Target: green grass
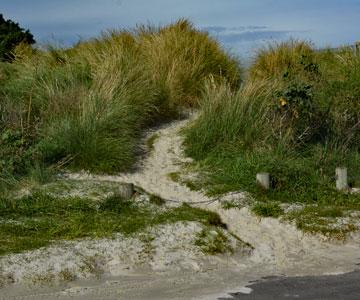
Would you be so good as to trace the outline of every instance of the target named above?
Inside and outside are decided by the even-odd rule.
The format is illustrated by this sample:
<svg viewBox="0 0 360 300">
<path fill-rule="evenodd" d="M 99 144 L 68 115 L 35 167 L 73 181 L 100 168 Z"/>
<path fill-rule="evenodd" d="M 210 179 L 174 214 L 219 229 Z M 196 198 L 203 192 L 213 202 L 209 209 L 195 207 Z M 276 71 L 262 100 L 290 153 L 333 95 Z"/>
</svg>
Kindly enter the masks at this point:
<svg viewBox="0 0 360 300">
<path fill-rule="evenodd" d="M 306 76 L 307 69 L 314 71 L 318 69 L 314 63 L 315 57 L 315 52 L 311 44 L 307 42 L 298 40 L 290 40 L 285 42 L 271 43 L 257 50 L 256 56 L 252 64 L 249 69 L 250 77 L 252 80 L 257 79 L 263 79 L 271 77 L 283 77 L 285 72 L 287 75 Z M 307 67 L 304 71 L 304 65 Z"/>
<path fill-rule="evenodd" d="M 300 203 L 306 206 L 315 206 L 320 215 L 327 209 L 334 211 L 360 210 L 360 194 L 339 193 L 335 188 L 335 167 L 347 166 L 349 175 L 349 181 L 352 186 L 360 186 L 360 108 L 359 103 L 360 56 L 345 48 L 336 52 L 328 51 L 315 51 L 306 43 L 292 41 L 263 49 L 250 68 L 250 75 L 238 91 L 234 91 L 226 84 L 207 84 L 200 102 L 201 109 L 199 118 L 184 132 L 185 137 L 186 153 L 194 159 L 198 168 L 202 170 L 202 185 L 210 196 L 239 190 L 248 192 L 257 203 L 254 211 L 261 215 L 281 216 L 280 211 L 276 208 L 282 203 Z M 272 177 L 272 188 L 268 191 L 261 190 L 256 184 L 256 173 L 269 172 Z M 321 233 L 334 231 L 331 226 L 321 226 Z M 294 220 L 300 219 L 300 215 L 294 215 Z M 306 228 L 299 223 L 298 228 Z M 340 218 L 334 214 L 331 218 Z M 308 219 L 301 223 L 310 223 Z"/>
<path fill-rule="evenodd" d="M 175 182 L 179 182 L 181 178 L 181 173 L 179 172 L 172 172 L 166 175 L 170 178 L 168 179 L 170 179 Z"/>
<path fill-rule="evenodd" d="M 240 209 L 244 207 L 249 205 L 250 203 L 251 202 L 247 199 L 232 199 L 234 200 L 230 200 L 222 201 L 221 204 L 222 208 L 227 210 L 228 209 L 234 209 L 232 208 Z"/>
<path fill-rule="evenodd" d="M 164 205 L 167 202 L 159 196 L 158 195 L 154 195 L 152 194 L 149 199 L 150 203 L 160 206 Z"/>
<path fill-rule="evenodd" d="M 146 143 L 148 150 L 152 151 L 154 149 L 154 145 L 155 141 L 159 138 L 159 135 L 155 133 L 156 134 L 151 135 L 146 142 Z"/>
<path fill-rule="evenodd" d="M 348 233 L 358 230 L 358 228 L 353 224 L 357 222 L 357 220 L 353 218 L 352 222 L 341 224 L 337 224 L 337 218 L 348 217 L 349 215 L 349 207 L 345 206 L 340 207 L 334 206 L 319 206 L 316 205 L 312 206 L 307 206 L 300 210 L 288 213 L 285 217 L 285 219 L 295 222 L 298 228 L 299 228 L 305 232 L 313 233 L 317 233 L 319 232 L 330 237 L 341 239 L 345 239 Z"/>
<path fill-rule="evenodd" d="M 197 236 L 195 243 L 195 245 L 200 247 L 202 251 L 206 254 L 212 255 L 230 253 L 232 254 L 234 251 L 233 247 L 232 247 L 228 238 L 220 229 L 211 227 L 207 227 L 200 232 Z"/>
<path fill-rule="evenodd" d="M 89 237 L 90 238 L 110 237 L 117 232 L 129 235 L 142 231 L 150 226 L 181 221 L 196 221 L 208 226 L 223 226 L 219 216 L 214 213 L 185 205 L 159 212 L 150 205 L 140 206 L 132 201 L 126 201 L 116 196 L 109 197 L 102 201 L 94 201 L 90 199 L 76 197 L 60 198 L 48 195 L 44 192 L 39 192 L 32 195 L 18 199 L 1 198 L 0 203 L 0 255 L 39 248 L 61 240 L 70 240 Z"/>
<path fill-rule="evenodd" d="M 183 183 L 188 188 L 192 191 L 199 191 L 201 189 L 200 185 L 196 182 L 192 180 L 184 180 Z"/>
<path fill-rule="evenodd" d="M 192 170 L 188 168 L 191 167 L 191 164 L 185 164 L 181 163 L 182 170 L 179 172 L 172 172 L 168 174 L 167 173 L 167 177 L 173 181 L 181 184 L 184 185 L 192 191 L 197 191 L 201 190 L 201 188 L 202 184 L 198 182 L 198 178 L 193 178 L 189 179 L 186 175 L 189 173 L 195 173 L 196 171 L 197 170 Z"/>
<path fill-rule="evenodd" d="M 96 38 L 81 42 L 71 48 L 59 49 L 52 47 L 45 51 L 28 47 L 19 47 L 15 52 L 16 59 L 12 64 L 0 63 L 0 191 L 13 187 L 25 176 L 30 177 L 37 165 L 44 169 L 50 167 L 58 172 L 64 167 L 75 170 L 87 170 L 98 173 L 113 173 L 131 170 L 139 154 L 139 145 L 144 129 L 160 122 L 177 118 L 183 107 L 197 107 L 205 79 L 210 78 L 215 82 L 226 81 L 233 87 L 239 86 L 241 73 L 236 59 L 222 49 L 217 41 L 209 37 L 207 33 L 197 30 L 188 20 L 181 20 L 163 27 L 139 26 L 131 31 L 124 30 L 107 32 Z M 149 140 L 149 149 L 156 137 Z"/>
<path fill-rule="evenodd" d="M 284 214 L 284 213 L 279 204 L 277 203 L 257 203 L 252 207 L 252 211 L 256 214 L 263 217 L 274 217 L 276 218 Z"/>
</svg>

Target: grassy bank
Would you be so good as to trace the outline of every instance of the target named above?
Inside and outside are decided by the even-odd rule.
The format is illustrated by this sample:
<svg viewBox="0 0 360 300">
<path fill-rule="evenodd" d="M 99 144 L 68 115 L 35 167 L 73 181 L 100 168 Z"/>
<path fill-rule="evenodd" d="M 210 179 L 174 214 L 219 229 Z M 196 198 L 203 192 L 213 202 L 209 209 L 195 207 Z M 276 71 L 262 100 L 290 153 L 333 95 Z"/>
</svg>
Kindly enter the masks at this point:
<svg viewBox="0 0 360 300">
<path fill-rule="evenodd" d="M 154 195 L 147 201 L 124 200 L 112 192 L 108 197 L 101 196 L 96 199 L 85 195 L 62 195 L 53 190 L 43 188 L 29 195 L 16 199 L 0 198 L 0 255 L 25 251 L 42 247 L 64 240 L 71 240 L 83 238 L 95 238 L 112 237 L 114 233 L 121 233 L 128 236 L 143 232 L 147 229 L 157 225 L 175 223 L 181 221 L 193 221 L 201 223 L 207 228 L 224 227 L 217 214 L 185 205 L 175 208 L 160 207 L 166 203 L 160 198 L 154 203 Z M 69 183 L 60 181 L 61 186 L 69 188 Z M 90 186 L 82 186 L 88 190 Z M 112 191 L 109 187 L 105 191 Z M 101 184 L 102 189 L 105 184 Z M 79 192 L 78 187 L 75 188 Z"/>
<path fill-rule="evenodd" d="M 35 248 L 49 244 L 53 240 L 108 236 L 115 232 L 130 234 L 141 230 L 148 226 L 181 220 L 194 220 L 207 222 L 216 216 L 186 206 L 158 214 L 153 213 L 150 206 L 141 208 L 134 203 L 111 197 L 95 203 L 92 198 L 67 195 L 61 190 L 54 194 L 38 192 L 21 198 L 11 197 L 11 191 L 34 181 L 43 183 L 65 168 L 72 170 L 88 170 L 94 173 L 114 173 L 131 170 L 140 152 L 139 147 L 143 131 L 158 123 L 177 118 L 185 107 L 199 107 L 200 116 L 185 133 L 186 153 L 192 157 L 203 172 L 202 182 L 181 181 L 177 172 L 168 175 L 192 189 L 198 189 L 200 183 L 211 195 L 240 190 L 246 190 L 253 198 L 253 211 L 262 216 L 283 217 L 294 221 L 304 231 L 329 233 L 341 236 L 356 229 L 354 222 L 360 210 L 360 194 L 335 191 L 335 167 L 344 166 L 348 168 L 351 186 L 360 187 L 360 55 L 349 48 L 332 51 L 315 51 L 310 44 L 294 41 L 270 46 L 260 50 L 249 69 L 247 78 L 242 78 L 238 62 L 222 50 L 218 43 L 186 21 L 181 20 L 166 27 L 156 28 L 139 26 L 132 31 L 111 31 L 98 38 L 82 42 L 71 48 L 42 50 L 21 46 L 16 49 L 14 63 L 0 63 L 0 196 L 0 254 Z M 272 176 L 271 190 L 265 192 L 254 183 L 257 172 L 269 172 Z M 159 136 L 153 135 L 146 143 L 150 150 Z M 161 204 L 163 200 L 154 196 L 150 198 L 152 205 Z M 336 218 L 347 221 L 339 227 Z"/>
<path fill-rule="evenodd" d="M 258 203 L 253 210 L 261 215 L 277 216 L 284 214 L 279 205 L 283 203 L 299 203 L 304 206 L 299 211 L 288 214 L 289 219 L 295 219 L 299 227 L 306 231 L 340 233 L 356 229 L 351 224 L 342 228 L 337 228 L 331 219 L 335 215 L 346 218 L 354 211 L 360 211 L 360 194 L 341 193 L 335 190 L 335 167 L 346 166 L 349 173 L 351 186 L 360 186 L 360 91 L 359 87 L 360 71 L 360 56 L 348 47 L 337 51 L 316 51 L 307 43 L 291 41 L 261 49 L 249 70 L 249 76 L 238 91 L 233 91 L 228 85 L 208 83 L 202 97 L 200 118 L 185 132 L 186 140 L 187 154 L 194 158 L 204 172 L 203 184 L 211 195 L 237 190 L 247 190 Z M 269 172 L 272 176 L 272 190 L 264 191 L 254 183 L 257 172 Z"/>
<path fill-rule="evenodd" d="M 193 107 L 198 105 L 198 101 L 205 79 L 211 77 L 214 82 L 226 80 L 234 87 L 240 83 L 240 71 L 236 60 L 222 50 L 218 43 L 203 32 L 198 31 L 187 20 L 181 20 L 173 24 L 159 28 L 140 26 L 131 31 L 111 31 L 98 38 L 80 43 L 69 49 L 50 48 L 46 50 L 33 49 L 25 46 L 20 46 L 16 49 L 14 62 L 10 64 L 2 63 L 0 69 L 0 187 L 2 191 L 13 186 L 25 176 L 42 181 L 47 179 L 52 172 L 56 172 L 65 167 L 76 170 L 85 169 L 94 172 L 114 173 L 129 170 L 134 163 L 139 152 L 139 139 L 145 128 L 159 122 L 177 117 L 183 107 Z"/>
</svg>

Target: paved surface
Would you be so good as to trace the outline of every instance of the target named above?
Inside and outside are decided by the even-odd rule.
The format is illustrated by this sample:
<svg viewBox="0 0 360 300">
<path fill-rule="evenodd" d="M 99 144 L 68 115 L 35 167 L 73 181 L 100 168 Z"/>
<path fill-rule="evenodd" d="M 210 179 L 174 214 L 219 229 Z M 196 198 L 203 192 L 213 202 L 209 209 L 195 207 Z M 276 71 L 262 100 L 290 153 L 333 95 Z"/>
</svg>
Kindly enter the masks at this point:
<svg viewBox="0 0 360 300">
<path fill-rule="evenodd" d="M 278 278 L 268 278 L 250 285 L 243 289 L 243 292 L 233 294 L 228 298 L 219 298 L 219 300 L 249 299 L 254 300 L 288 300 L 295 299 L 318 300 L 360 300 L 360 271 L 350 273 L 341 275 L 330 276 L 310 277 Z"/>
</svg>

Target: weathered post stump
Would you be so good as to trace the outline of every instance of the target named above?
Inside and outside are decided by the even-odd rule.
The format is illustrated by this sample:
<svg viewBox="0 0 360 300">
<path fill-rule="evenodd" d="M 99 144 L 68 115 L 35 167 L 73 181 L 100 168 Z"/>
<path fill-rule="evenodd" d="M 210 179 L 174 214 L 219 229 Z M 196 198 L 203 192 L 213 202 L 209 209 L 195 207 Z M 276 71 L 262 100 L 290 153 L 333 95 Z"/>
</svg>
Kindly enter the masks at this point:
<svg viewBox="0 0 360 300">
<path fill-rule="evenodd" d="M 337 190 L 342 191 L 346 190 L 349 188 L 348 183 L 347 172 L 347 168 L 336 168 L 336 186 Z"/>
<path fill-rule="evenodd" d="M 122 198 L 126 200 L 128 200 L 133 196 L 134 192 L 134 185 L 131 183 L 121 183 L 118 190 L 118 195 Z"/>
<path fill-rule="evenodd" d="M 355 51 L 358 56 L 360 53 L 360 41 L 357 41 L 355 44 Z"/>
<path fill-rule="evenodd" d="M 270 174 L 268 173 L 258 173 L 256 176 L 256 181 L 259 186 L 266 190 L 269 190 L 270 188 Z"/>
</svg>

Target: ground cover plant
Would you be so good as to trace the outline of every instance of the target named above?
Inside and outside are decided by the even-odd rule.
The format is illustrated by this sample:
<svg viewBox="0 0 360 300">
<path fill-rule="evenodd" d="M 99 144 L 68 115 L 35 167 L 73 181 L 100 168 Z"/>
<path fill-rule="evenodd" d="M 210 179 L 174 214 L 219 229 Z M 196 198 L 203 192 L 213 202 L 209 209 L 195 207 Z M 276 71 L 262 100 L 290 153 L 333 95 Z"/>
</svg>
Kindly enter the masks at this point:
<svg viewBox="0 0 360 300">
<path fill-rule="evenodd" d="M 209 82 L 203 92 L 200 116 L 185 132 L 186 153 L 195 159 L 206 175 L 204 181 L 209 194 L 217 194 L 237 190 L 244 190 L 250 193 L 257 202 L 253 210 L 261 215 L 277 216 L 282 215 L 279 204 L 284 203 L 301 203 L 306 207 L 297 213 L 289 214 L 289 219 L 295 219 L 299 227 L 308 231 L 334 232 L 339 233 L 342 229 L 331 227 L 325 219 L 335 217 L 330 213 L 335 210 L 341 210 L 344 217 L 348 217 L 351 212 L 360 210 L 360 194 L 335 191 L 335 168 L 344 166 L 348 168 L 351 186 L 360 186 L 360 96 L 359 92 L 360 66 L 360 54 L 350 48 L 321 51 L 314 50 L 310 44 L 296 41 L 272 45 L 260 50 L 249 70 L 249 74 L 241 88 L 235 90 L 225 83 L 217 84 Z M 255 184 L 255 175 L 260 172 L 269 172 L 272 176 L 272 187 L 270 191 L 264 191 Z M 355 230 L 355 226 L 349 226 L 343 231 Z M 322 222 L 324 226 L 316 226 Z M 305 208 L 310 205 L 312 209 Z"/>
<path fill-rule="evenodd" d="M 150 203 L 140 203 L 132 200 L 125 200 L 114 194 L 97 200 L 76 196 L 57 196 L 44 190 L 40 190 L 29 195 L 16 199 L 0 198 L 0 255 L 39 248 L 61 240 L 70 240 L 84 238 L 93 238 L 112 237 L 114 233 L 121 233 L 125 235 L 131 235 L 145 231 L 149 227 L 162 224 L 175 223 L 181 221 L 193 221 L 202 223 L 206 228 L 221 228 L 223 225 L 218 215 L 215 213 L 192 207 L 185 204 L 176 208 L 156 209 L 160 201 L 159 197 L 155 204 Z M 161 205 L 165 201 L 161 199 Z"/>
<path fill-rule="evenodd" d="M 10 188 L 25 176 L 41 179 L 47 179 L 53 170 L 54 174 L 65 167 L 75 170 L 85 169 L 93 172 L 110 173 L 130 170 L 137 158 L 141 134 L 145 128 L 162 121 L 178 117 L 182 107 L 198 105 L 198 101 L 205 79 L 211 77 L 216 83 L 226 79 L 233 87 L 240 83 L 240 71 L 236 60 L 222 50 L 217 41 L 209 37 L 207 33 L 196 30 L 192 24 L 184 19 L 160 28 L 140 26 L 131 31 L 110 31 L 97 38 L 79 43 L 72 48 L 62 49 L 51 47 L 45 50 L 36 49 L 23 44 L 15 47 L 13 63 L 0 63 L 0 188 L 2 192 Z"/>
</svg>

